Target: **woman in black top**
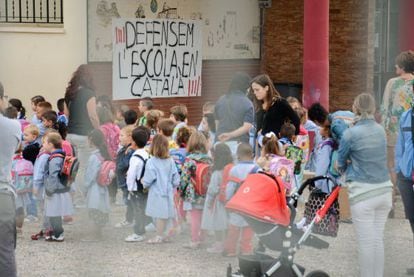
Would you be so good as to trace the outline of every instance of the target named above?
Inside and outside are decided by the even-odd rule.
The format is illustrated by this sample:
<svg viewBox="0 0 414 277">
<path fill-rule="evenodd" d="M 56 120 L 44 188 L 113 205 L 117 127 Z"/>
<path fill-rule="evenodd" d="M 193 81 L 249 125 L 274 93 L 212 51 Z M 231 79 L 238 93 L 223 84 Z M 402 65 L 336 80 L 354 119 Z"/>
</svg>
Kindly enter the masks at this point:
<svg viewBox="0 0 414 277">
<path fill-rule="evenodd" d="M 265 74 L 261 74 L 254 78 L 251 83 L 251 90 L 254 95 L 254 102 L 256 113 L 256 120 L 258 133 L 264 135 L 270 132 L 272 132 L 278 136 L 282 125 L 286 122 L 290 122 L 296 127 L 296 134 L 299 134 L 300 120 L 296 112 L 294 111 L 286 100 L 280 96 L 269 76 Z"/>
<path fill-rule="evenodd" d="M 96 98 L 91 75 L 86 64 L 83 64 L 75 71 L 66 89 L 65 98 L 65 114 L 68 119 L 68 134 L 67 139 L 75 148 L 80 165 L 79 171 L 77 175 L 77 184 L 83 183 L 83 175 L 90 155 L 93 150 L 88 143 L 88 134 L 95 128 L 99 128 L 99 121 L 96 110 Z M 85 189 L 83 188 L 78 186 L 78 189 Z"/>
</svg>

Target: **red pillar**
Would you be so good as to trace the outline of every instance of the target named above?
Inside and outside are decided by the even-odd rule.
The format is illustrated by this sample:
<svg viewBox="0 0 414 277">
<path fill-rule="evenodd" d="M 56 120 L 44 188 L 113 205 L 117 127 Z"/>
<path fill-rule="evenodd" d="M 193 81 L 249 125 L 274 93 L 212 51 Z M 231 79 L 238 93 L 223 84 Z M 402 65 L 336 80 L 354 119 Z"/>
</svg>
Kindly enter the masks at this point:
<svg viewBox="0 0 414 277">
<path fill-rule="evenodd" d="M 413 14 L 414 10 L 414 0 L 400 0 L 399 5 L 400 5 L 399 9 L 400 13 L 399 20 L 399 45 L 400 51 L 414 50 L 414 18 Z"/>
<path fill-rule="evenodd" d="M 303 68 L 303 102 L 305 107 L 308 107 L 314 103 L 319 102 L 327 109 L 329 109 L 329 0 L 304 0 L 304 45 Z"/>
</svg>

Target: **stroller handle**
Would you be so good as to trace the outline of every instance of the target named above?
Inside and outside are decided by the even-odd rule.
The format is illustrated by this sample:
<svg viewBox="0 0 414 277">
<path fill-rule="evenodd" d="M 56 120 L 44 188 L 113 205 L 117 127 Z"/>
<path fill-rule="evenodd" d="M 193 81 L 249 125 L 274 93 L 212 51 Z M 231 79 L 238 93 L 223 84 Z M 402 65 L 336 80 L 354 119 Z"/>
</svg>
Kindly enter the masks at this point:
<svg viewBox="0 0 414 277">
<path fill-rule="evenodd" d="M 325 176 L 317 176 L 306 180 L 301 186 L 298 190 L 297 193 L 301 196 L 306 187 L 311 186 L 311 185 L 314 186 L 314 183 L 319 180 L 326 180 L 331 181 L 334 185 L 334 187 L 338 186 L 337 182 L 331 177 L 329 176 L 323 175 Z"/>
<path fill-rule="evenodd" d="M 325 180 L 330 181 L 334 184 L 333 188 L 335 188 L 339 186 L 338 184 L 332 177 L 324 175 L 325 176 L 318 176 L 308 179 L 300 186 L 298 190 L 293 193 L 292 194 L 290 197 L 289 204 L 290 204 L 295 207 L 296 207 L 298 199 L 303 193 L 306 187 L 311 186 L 315 187 L 315 182 L 319 180 Z"/>
</svg>

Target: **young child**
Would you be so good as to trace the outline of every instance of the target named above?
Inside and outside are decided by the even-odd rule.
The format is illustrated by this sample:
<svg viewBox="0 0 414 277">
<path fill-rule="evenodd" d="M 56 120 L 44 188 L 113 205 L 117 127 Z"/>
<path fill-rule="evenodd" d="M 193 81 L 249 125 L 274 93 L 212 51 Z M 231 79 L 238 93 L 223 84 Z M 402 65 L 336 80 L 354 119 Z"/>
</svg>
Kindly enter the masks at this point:
<svg viewBox="0 0 414 277">
<path fill-rule="evenodd" d="M 208 132 L 212 141 L 215 141 L 215 137 L 216 129 L 214 114 L 210 113 L 208 114 L 203 115 L 203 118 L 200 124 L 200 126 L 199 130 L 204 132 Z"/>
<path fill-rule="evenodd" d="M 242 255 L 247 255 L 252 253 L 252 244 L 253 232 L 244 219 L 239 215 L 235 213 L 229 213 L 229 220 L 228 231 L 224 246 L 224 256 L 230 257 L 237 256 L 238 247 Z M 247 175 L 256 171 L 257 167 L 253 160 L 253 149 L 249 144 L 243 143 L 237 147 L 237 156 L 238 162 L 230 171 L 230 176 L 242 180 L 246 179 Z M 226 187 L 226 197 L 227 201 L 231 199 L 236 192 L 240 184 L 232 181 L 229 181 Z"/>
<path fill-rule="evenodd" d="M 280 130 L 279 137 L 280 138 L 279 141 L 284 147 L 285 148 L 288 146 L 290 146 L 294 145 L 294 141 L 296 140 L 296 136 L 295 135 L 296 129 L 294 125 L 290 123 L 287 122 L 283 124 Z"/>
<path fill-rule="evenodd" d="M 48 153 L 43 146 L 40 150 L 39 154 L 34 165 L 33 184 L 33 194 L 39 202 L 42 210 L 43 208 L 43 222 L 41 230 L 37 233 L 32 235 L 31 238 L 33 240 L 39 240 L 40 238 L 44 238 L 48 239 L 51 235 L 51 228 L 50 223 L 48 218 L 45 214 L 44 205 L 44 184 L 46 168 L 50 155 L 49 151 Z M 57 132 L 48 130 L 43 138 L 44 143 L 45 137 L 50 132 Z"/>
<path fill-rule="evenodd" d="M 113 119 L 113 115 L 110 109 L 106 107 L 97 107 L 97 113 L 98 117 L 101 124 L 99 129 L 100 129 L 104 136 L 108 152 L 112 160 L 115 160 L 119 146 L 119 138 L 120 130 L 118 126 L 114 123 Z M 108 186 L 111 203 L 116 203 L 117 188 L 118 189 L 115 178 L 112 183 Z"/>
<path fill-rule="evenodd" d="M 92 241 L 97 241 L 102 239 L 102 229 L 107 223 L 109 219 L 110 208 L 108 187 L 100 186 L 97 181 L 100 169 L 104 160 L 112 160 L 108 152 L 103 133 L 99 130 L 95 129 L 88 135 L 90 146 L 95 149 L 92 153 L 89 159 L 84 178 L 87 190 L 86 201 L 86 205 L 89 210 L 89 217 L 92 222 L 93 220 L 93 233 L 91 238 L 85 240 Z"/>
<path fill-rule="evenodd" d="M 47 102 L 41 102 L 37 104 L 36 113 L 37 118 L 40 120 L 40 124 L 39 122 L 37 125 L 39 129 L 39 134 L 40 138 L 43 136 L 46 130 L 46 127 L 43 125 L 42 120 L 43 114 L 48 111 L 52 111 L 52 107 L 51 103 Z"/>
<path fill-rule="evenodd" d="M 187 153 L 187 144 L 193 130 L 185 126 L 178 130 L 176 141 L 178 148 L 170 150 L 170 155 L 174 160 L 177 167 L 177 170 L 181 177 L 182 168 L 186 159 Z M 182 225 L 185 220 L 186 213 L 183 208 L 183 202 L 181 198 L 179 189 L 176 189 L 174 197 L 175 205 L 177 212 L 177 222 L 174 222 L 174 226 L 170 231 L 170 235 L 172 236 L 181 231 Z"/>
<path fill-rule="evenodd" d="M 129 194 L 127 186 L 127 178 L 126 178 L 129 167 L 130 160 L 134 152 L 135 151 L 131 148 L 132 140 L 132 135 L 134 128 L 133 126 L 127 126 L 122 128 L 120 132 L 120 145 L 121 147 L 118 152 L 116 160 L 116 175 L 118 187 L 123 193 L 123 200 L 127 207 L 126 209 L 125 220 L 115 225 L 116 228 L 130 227 L 133 223 L 133 209 L 131 201 L 128 200 L 128 196 Z"/>
<path fill-rule="evenodd" d="M 325 125 L 320 131 L 321 137 L 322 135 L 322 140 L 316 148 L 314 154 L 314 167 L 315 176 L 321 176 L 330 175 L 329 170 L 331 163 L 332 152 L 333 152 L 335 146 L 335 142 L 332 137 L 330 127 L 329 125 Z M 330 193 L 333 185 L 331 182 L 327 183 L 326 180 L 320 180 L 315 182 L 315 187 L 326 193 Z"/>
<path fill-rule="evenodd" d="M 208 143 L 206 138 L 200 131 L 195 131 L 190 137 L 187 146 L 187 159 L 182 168 L 180 189 L 183 200 L 183 205 L 184 211 L 187 211 L 191 217 L 191 242 L 184 245 L 185 248 L 194 249 L 199 248 L 204 238 L 204 234 L 201 230 L 201 225 L 202 213 L 204 206 L 205 195 L 198 195 L 195 190 L 195 185 L 191 179 L 195 177 L 197 168 L 196 163 L 205 163 L 210 165 L 212 161 L 208 154 Z"/>
<path fill-rule="evenodd" d="M 257 161 L 257 163 L 261 169 L 265 172 L 267 172 L 280 177 L 284 183 L 284 185 L 287 190 L 291 190 L 295 183 L 294 170 L 295 163 L 288 159 L 283 155 L 282 156 L 283 151 L 281 146 L 276 137 L 273 133 L 269 133 L 264 136 L 263 141 L 264 144 L 261 150 L 261 157 Z"/>
<path fill-rule="evenodd" d="M 71 196 L 69 192 L 71 187 L 63 184 L 60 175 L 64 159 L 64 153 L 62 149 L 62 137 L 57 133 L 52 132 L 47 134 L 44 140 L 43 147 L 50 155 L 46 168 L 45 177 L 45 214 L 49 219 L 52 229 L 52 234 L 48 241 L 55 241 L 60 242 L 64 241 L 64 230 L 62 224 L 62 216 L 71 216 L 73 213 L 73 206 Z"/>
<path fill-rule="evenodd" d="M 174 131 L 175 125 L 174 121 L 170 119 L 161 119 L 158 123 L 157 127 L 157 131 L 160 135 L 161 134 L 168 138 L 169 144 L 169 149 L 176 149 L 179 147 L 178 146 L 175 141 L 172 137 Z"/>
<path fill-rule="evenodd" d="M 212 115 L 214 119 L 214 113 L 215 103 L 210 101 L 206 101 L 202 108 L 202 113 L 203 117 L 202 120 L 199 125 L 197 129 L 200 131 L 202 131 L 203 118 L 207 115 Z"/>
<path fill-rule="evenodd" d="M 42 116 L 42 120 L 43 126 L 47 129 L 51 129 L 55 130 L 61 135 L 62 139 L 62 148 L 67 156 L 75 156 L 74 149 L 70 142 L 66 140 L 67 134 L 67 126 L 64 122 L 60 121 L 59 123 L 58 118 L 58 117 L 55 111 L 51 110 L 50 111 L 46 111 Z"/>
<path fill-rule="evenodd" d="M 149 134 L 146 130 L 139 128 L 132 131 L 132 140 L 130 148 L 134 151 L 130 159 L 126 179 L 127 189 L 129 193 L 129 201 L 133 211 L 133 215 L 135 222 L 133 229 L 133 233 L 125 238 L 125 242 L 139 242 L 145 240 L 145 228 L 147 221 L 145 214 L 145 210 L 147 203 L 147 191 L 144 191 L 142 181 L 145 171 L 145 166 L 149 156 L 144 148 L 146 145 L 149 138 Z"/>
<path fill-rule="evenodd" d="M 136 111 L 132 110 L 127 110 L 123 115 L 126 126 L 133 126 L 137 123 L 138 115 Z"/>
<path fill-rule="evenodd" d="M 187 125 L 187 121 L 188 111 L 186 106 L 184 105 L 176 105 L 178 106 L 173 106 L 170 110 L 170 119 L 174 122 L 175 126 L 172 136 L 172 139 L 175 140 L 179 129 Z"/>
<path fill-rule="evenodd" d="M 24 141 L 23 156 L 24 158 L 30 161 L 34 164 L 37 156 L 38 155 L 40 150 L 40 146 L 39 141 L 42 141 L 39 137 L 40 133 L 39 129 L 36 125 L 32 124 L 31 124 L 25 128 L 23 134 L 23 143 Z"/>
<path fill-rule="evenodd" d="M 207 249 L 207 252 L 212 253 L 222 253 L 224 249 L 224 244 L 225 232 L 227 229 L 227 213 L 225 209 L 224 204 L 217 199 L 220 191 L 220 186 L 223 180 L 223 170 L 225 166 L 233 162 L 232 154 L 230 148 L 224 143 L 219 143 L 214 146 L 212 153 L 214 162 L 212 168 L 212 173 L 205 200 L 202 218 L 201 228 L 204 230 L 215 231 L 215 242 L 211 247 Z"/>
<path fill-rule="evenodd" d="M 119 137 L 120 131 L 119 127 L 115 124 L 113 120 L 113 116 L 112 112 L 108 108 L 102 107 L 98 107 L 97 110 L 98 117 L 101 124 L 100 129 L 103 133 L 108 150 L 108 152 L 112 160 L 115 160 L 119 145 Z"/>
<path fill-rule="evenodd" d="M 147 127 L 150 131 L 150 138 L 149 143 L 151 142 L 153 138 L 157 133 L 157 126 L 160 119 L 161 118 L 165 115 L 164 114 L 162 111 L 158 110 L 151 110 L 146 113 L 145 120 L 146 124 L 144 125 L 138 125 Z"/>
<path fill-rule="evenodd" d="M 34 165 L 40 150 L 39 137 L 39 128 L 35 125 L 31 124 L 25 128 L 23 134 L 23 141 L 25 145 L 22 152 L 23 159 L 30 161 Z M 29 192 L 29 202 L 27 206 L 27 216 L 25 220 L 29 222 L 34 222 L 38 221 L 37 200 L 33 197 L 32 192 Z"/>
<path fill-rule="evenodd" d="M 166 229 L 168 220 L 171 220 L 175 218 L 174 200 L 174 189 L 180 184 L 180 178 L 175 163 L 172 158 L 169 157 L 168 140 L 164 135 L 156 135 L 153 140 L 150 151 L 151 157 L 146 164 L 144 175 L 142 179 L 143 188 L 148 189 L 148 199 L 145 212 L 147 216 L 151 217 L 156 219 L 156 236 L 149 240 L 148 243 L 153 244 L 158 244 L 164 242 L 164 233 Z"/>
<path fill-rule="evenodd" d="M 30 199 L 28 193 L 32 191 L 33 181 L 33 164 L 29 161 L 24 159 L 22 155 L 22 148 L 21 143 L 19 147 L 15 154 L 12 164 L 12 182 L 17 194 L 16 201 L 16 225 L 17 229 L 20 234 L 23 226 L 24 219 L 26 207 L 30 204 Z"/>
<path fill-rule="evenodd" d="M 65 124 L 67 127 L 68 123 L 68 119 L 64 113 L 64 108 L 65 102 L 64 98 L 60 98 L 57 102 L 58 113 L 57 116 L 57 122 L 61 122 Z"/>
<path fill-rule="evenodd" d="M 45 100 L 45 98 L 44 97 L 40 95 L 37 95 L 31 98 L 31 107 L 34 114 L 32 118 L 31 123 L 35 125 L 41 124 L 41 119 L 37 117 L 37 106 L 40 102 L 44 102 Z"/>
<path fill-rule="evenodd" d="M 148 97 L 146 97 L 140 100 L 138 108 L 141 115 L 141 116 L 138 121 L 138 126 L 147 126 L 147 113 L 153 109 L 154 105 L 152 99 Z"/>
</svg>

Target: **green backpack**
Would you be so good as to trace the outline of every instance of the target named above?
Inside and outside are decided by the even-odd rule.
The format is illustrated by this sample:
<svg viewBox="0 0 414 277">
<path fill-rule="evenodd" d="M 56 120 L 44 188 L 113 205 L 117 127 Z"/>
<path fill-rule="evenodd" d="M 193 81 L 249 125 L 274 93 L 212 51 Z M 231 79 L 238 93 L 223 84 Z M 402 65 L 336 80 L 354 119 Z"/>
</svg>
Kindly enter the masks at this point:
<svg viewBox="0 0 414 277">
<path fill-rule="evenodd" d="M 297 175 L 301 173 L 301 167 L 303 156 L 303 149 L 300 148 L 300 147 L 289 145 L 286 149 L 286 158 L 293 161 L 295 165 L 294 170 L 294 174 Z"/>
</svg>

